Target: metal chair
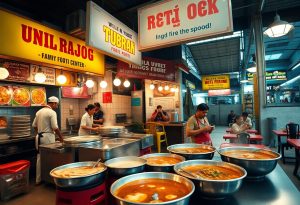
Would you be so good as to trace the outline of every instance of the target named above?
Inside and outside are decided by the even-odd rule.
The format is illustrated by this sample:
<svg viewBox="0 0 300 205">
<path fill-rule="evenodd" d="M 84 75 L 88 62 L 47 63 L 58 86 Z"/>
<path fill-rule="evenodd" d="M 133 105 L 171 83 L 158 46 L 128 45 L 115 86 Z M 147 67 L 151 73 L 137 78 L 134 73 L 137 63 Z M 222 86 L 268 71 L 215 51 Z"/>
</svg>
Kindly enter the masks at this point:
<svg viewBox="0 0 300 205">
<path fill-rule="evenodd" d="M 146 125 L 145 129 L 149 134 L 153 134 L 154 138 L 155 136 L 157 147 L 157 152 L 160 153 L 161 151 L 161 143 L 164 142 L 165 142 L 166 146 L 168 146 L 166 133 L 165 130 L 164 125 L 159 123 L 151 122 L 147 122 Z"/>
<path fill-rule="evenodd" d="M 238 134 L 237 135 L 237 139 L 236 143 L 241 144 L 249 144 L 250 142 L 249 138 L 250 140 L 250 134 L 248 133 L 240 133 Z"/>
<path fill-rule="evenodd" d="M 286 126 L 287 139 L 299 139 L 299 124 L 292 123 L 288 123 Z M 286 150 L 290 148 L 294 148 L 286 142 L 281 142 L 280 147 L 281 145 L 281 150 L 283 163 L 285 163 L 285 158 L 289 158 L 284 156 L 284 148 L 286 148 Z"/>
</svg>

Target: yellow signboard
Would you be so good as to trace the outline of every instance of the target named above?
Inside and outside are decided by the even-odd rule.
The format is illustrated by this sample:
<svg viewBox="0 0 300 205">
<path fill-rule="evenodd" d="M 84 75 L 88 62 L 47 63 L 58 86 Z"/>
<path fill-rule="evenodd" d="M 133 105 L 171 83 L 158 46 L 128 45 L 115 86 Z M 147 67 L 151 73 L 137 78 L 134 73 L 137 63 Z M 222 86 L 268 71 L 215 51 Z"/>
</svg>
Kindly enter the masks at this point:
<svg viewBox="0 0 300 205">
<path fill-rule="evenodd" d="M 1 36 L 0 41 L 0 55 L 15 57 L 54 65 L 74 70 L 102 75 L 104 74 L 104 58 L 103 54 L 96 52 L 93 48 L 86 46 L 84 41 L 78 39 L 40 24 L 4 11 L 0 9 L 0 32 Z"/>
<path fill-rule="evenodd" d="M 202 80 L 202 89 L 205 90 L 210 90 L 225 89 L 229 89 L 230 87 L 230 76 L 228 75 L 212 75 L 210 76 L 201 76 Z"/>
</svg>

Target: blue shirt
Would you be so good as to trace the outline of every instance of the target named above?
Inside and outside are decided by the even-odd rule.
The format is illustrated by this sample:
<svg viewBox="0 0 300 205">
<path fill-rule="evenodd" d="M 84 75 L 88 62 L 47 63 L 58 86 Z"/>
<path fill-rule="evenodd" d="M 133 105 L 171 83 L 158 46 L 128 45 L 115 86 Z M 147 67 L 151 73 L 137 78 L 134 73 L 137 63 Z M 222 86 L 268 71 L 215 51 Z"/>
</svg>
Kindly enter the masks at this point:
<svg viewBox="0 0 300 205">
<path fill-rule="evenodd" d="M 103 111 L 99 110 L 100 111 L 95 112 L 93 116 L 94 120 L 104 119 L 103 118 L 104 114 Z M 94 123 L 97 124 L 104 124 L 102 123 L 96 122 L 98 123 Z"/>
</svg>

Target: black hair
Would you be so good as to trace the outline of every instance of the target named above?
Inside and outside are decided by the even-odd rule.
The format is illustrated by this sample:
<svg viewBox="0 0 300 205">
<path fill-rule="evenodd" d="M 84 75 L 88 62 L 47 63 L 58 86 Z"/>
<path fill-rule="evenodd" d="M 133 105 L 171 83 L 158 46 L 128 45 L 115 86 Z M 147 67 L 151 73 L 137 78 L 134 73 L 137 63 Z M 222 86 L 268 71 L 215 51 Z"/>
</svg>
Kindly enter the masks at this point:
<svg viewBox="0 0 300 205">
<path fill-rule="evenodd" d="M 243 116 L 241 115 L 236 115 L 235 119 L 234 120 L 235 124 L 237 122 L 237 118 L 238 120 L 239 118 Z"/>
<path fill-rule="evenodd" d="M 209 108 L 207 104 L 203 103 L 202 103 L 198 105 L 197 108 L 198 111 L 204 111 L 209 110 Z"/>
<path fill-rule="evenodd" d="M 242 116 L 248 117 L 248 113 L 246 112 L 244 112 L 243 111 Z"/>
<path fill-rule="evenodd" d="M 160 105 L 158 105 L 157 108 L 158 109 L 162 108 L 162 106 Z"/>
<path fill-rule="evenodd" d="M 95 102 L 94 105 L 99 108 L 101 107 L 99 102 Z"/>
<path fill-rule="evenodd" d="M 95 105 L 93 104 L 89 104 L 85 109 L 85 111 L 87 111 L 91 110 L 95 108 Z"/>
</svg>

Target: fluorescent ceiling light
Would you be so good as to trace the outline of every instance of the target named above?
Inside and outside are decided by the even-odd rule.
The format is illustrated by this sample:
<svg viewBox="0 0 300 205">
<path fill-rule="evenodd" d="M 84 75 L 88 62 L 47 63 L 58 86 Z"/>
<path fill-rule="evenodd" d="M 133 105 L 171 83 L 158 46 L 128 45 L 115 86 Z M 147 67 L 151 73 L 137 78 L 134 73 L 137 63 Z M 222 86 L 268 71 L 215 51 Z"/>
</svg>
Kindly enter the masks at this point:
<svg viewBox="0 0 300 205">
<path fill-rule="evenodd" d="M 240 83 L 245 83 L 249 82 L 249 80 L 241 80 Z"/>
<path fill-rule="evenodd" d="M 281 86 L 285 86 L 291 84 L 295 82 L 299 79 L 300 79 L 300 76 L 298 76 L 296 77 L 291 79 L 280 85 Z"/>
<path fill-rule="evenodd" d="M 295 70 L 296 69 L 300 66 L 300 62 L 298 62 L 298 63 L 294 65 L 291 69 L 291 70 Z"/>
<path fill-rule="evenodd" d="M 280 58 L 282 55 L 282 53 L 276 53 L 278 54 L 274 54 L 266 55 L 265 58 L 266 61 L 272 60 L 276 60 Z"/>
</svg>

